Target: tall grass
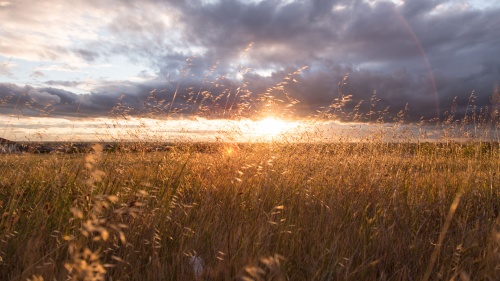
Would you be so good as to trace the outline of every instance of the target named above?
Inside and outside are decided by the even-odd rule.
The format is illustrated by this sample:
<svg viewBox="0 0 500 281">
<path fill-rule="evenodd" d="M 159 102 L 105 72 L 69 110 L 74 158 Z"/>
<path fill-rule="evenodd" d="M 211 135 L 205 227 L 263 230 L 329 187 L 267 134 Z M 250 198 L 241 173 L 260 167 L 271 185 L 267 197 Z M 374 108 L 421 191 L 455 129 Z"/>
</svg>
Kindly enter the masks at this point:
<svg viewBox="0 0 500 281">
<path fill-rule="evenodd" d="M 394 117 L 391 140 L 387 130 L 367 136 L 358 142 L 340 139 L 334 143 L 310 142 L 311 136 L 265 143 L 214 143 L 210 144 L 178 143 L 168 150 L 152 152 L 155 144 L 142 140 L 130 150 L 107 150 L 97 143 L 89 152 L 77 154 L 4 154 L 0 159 L 0 280 L 334 280 L 500 280 L 500 149 L 498 139 L 498 112 L 477 110 L 472 102 L 465 117 L 455 118 L 452 105 L 448 118 L 441 122 L 440 137 L 433 142 L 423 142 L 417 132 L 425 123 L 412 125 L 417 131 L 404 124 L 407 107 Z M 225 106 L 219 109 L 225 117 L 243 116 L 252 103 L 259 102 L 261 114 L 281 112 L 288 117 L 297 101 L 287 94 L 284 82 L 273 87 L 252 101 L 245 85 L 225 93 Z M 314 117 L 330 119 L 341 117 L 357 122 L 369 122 L 383 130 L 386 110 L 375 111 L 376 96 L 371 99 L 370 112 L 364 115 L 357 111 L 345 114 L 344 106 L 350 97 L 341 93 L 343 84 L 339 84 L 339 97 Z M 188 109 L 208 110 L 204 102 L 215 97 L 200 88 Z M 176 111 L 172 103 L 160 102 L 161 107 Z M 301 72 L 293 72 L 286 80 Z"/>
<path fill-rule="evenodd" d="M 224 146 L 214 147 L 212 152 L 201 152 L 190 147 L 176 147 L 173 151 L 148 153 L 101 153 L 98 146 L 88 155 L 4 155 L 0 161 L 0 201 L 3 212 L 0 223 L 0 279 L 21 280 L 40 275 L 46 280 L 72 278 L 76 280 L 193 280 L 195 276 L 192 261 L 195 256 L 202 266 L 197 278 L 205 280 L 268 280 L 320 280 L 339 279 L 420 280 L 429 267 L 431 279 L 499 279 L 499 222 L 500 150 L 498 145 L 472 144 L 402 144 L 385 145 L 376 143 L 300 144 L 270 144 L 241 145 L 238 153 L 226 154 Z M 453 216 L 447 219 L 457 193 L 462 196 Z M 435 261 L 428 267 L 434 251 Z M 447 223 L 447 233 L 441 233 Z"/>
</svg>

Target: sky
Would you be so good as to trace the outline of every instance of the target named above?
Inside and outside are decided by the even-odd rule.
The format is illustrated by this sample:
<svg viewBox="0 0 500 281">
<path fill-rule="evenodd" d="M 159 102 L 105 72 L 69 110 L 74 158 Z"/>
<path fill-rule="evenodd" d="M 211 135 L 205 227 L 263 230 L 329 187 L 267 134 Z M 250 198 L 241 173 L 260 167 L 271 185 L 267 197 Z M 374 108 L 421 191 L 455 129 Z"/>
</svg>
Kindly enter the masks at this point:
<svg viewBox="0 0 500 281">
<path fill-rule="evenodd" d="M 473 93 L 475 106 L 480 108 L 491 104 L 491 99 L 500 79 L 500 2 L 493 0 L 474 1 L 448 0 L 144 0 L 112 0 L 108 1 L 88 0 L 0 0 L 0 116 L 49 117 L 79 119 L 125 116 L 169 118 L 190 118 L 196 115 L 208 119 L 276 116 L 290 118 L 331 118 L 346 121 L 368 122 L 380 116 L 388 123 L 404 108 L 408 121 L 440 119 L 452 108 L 457 113 L 465 112 Z"/>
</svg>

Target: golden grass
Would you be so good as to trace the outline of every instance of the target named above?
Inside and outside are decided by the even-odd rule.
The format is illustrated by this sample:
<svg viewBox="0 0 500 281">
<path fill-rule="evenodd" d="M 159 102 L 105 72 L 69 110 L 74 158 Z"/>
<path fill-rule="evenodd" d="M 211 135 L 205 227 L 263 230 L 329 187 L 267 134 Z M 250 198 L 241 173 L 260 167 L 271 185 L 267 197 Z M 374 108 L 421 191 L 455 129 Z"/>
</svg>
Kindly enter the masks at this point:
<svg viewBox="0 0 500 281">
<path fill-rule="evenodd" d="M 404 127 L 408 106 L 391 119 L 393 139 L 382 130 L 355 143 L 340 138 L 334 145 L 314 142 L 317 132 L 308 132 L 289 141 L 254 144 L 211 144 L 179 143 L 166 151 L 155 151 L 162 137 L 146 134 L 150 139 L 143 139 L 140 129 L 150 132 L 148 127 L 123 131 L 136 143 L 122 143 L 107 149 L 95 144 L 90 152 L 71 154 L 1 154 L 0 161 L 0 280 L 365 280 L 500 280 L 500 160 L 498 109 L 477 109 L 471 101 L 463 118 L 456 121 L 454 104 L 441 124 L 442 130 L 434 143 L 422 143 L 418 136 L 426 134 L 425 123 L 416 124 L 418 132 Z M 217 96 L 201 88 L 185 97 L 177 95 L 178 85 L 171 101 L 155 101 L 151 91 L 151 114 L 168 112 L 167 117 L 183 110 L 174 106 L 174 99 L 178 98 L 192 115 L 226 118 L 280 116 L 284 118 L 294 116 L 294 106 L 300 102 L 286 92 L 286 85 L 306 68 L 302 68 L 285 76 L 281 82 L 258 95 L 251 94 L 245 82 L 234 90 L 232 85 Z M 376 110 L 376 96 L 371 97 L 369 113 L 360 113 L 360 102 L 350 114 L 343 110 L 352 97 L 342 93 L 347 76 L 339 84 L 339 96 L 310 118 L 316 120 L 349 120 L 355 122 L 372 122 L 373 128 L 383 128 L 389 110 Z M 111 113 L 116 116 L 129 114 L 127 107 L 119 101 Z M 217 78 L 211 86 L 219 87 Z"/>
<path fill-rule="evenodd" d="M 223 146 L 200 152 L 196 145 L 176 146 L 172 151 L 145 153 L 100 152 L 99 145 L 90 154 L 4 155 L 0 158 L 0 280 L 25 280 L 29 278 L 91 280 L 204 280 L 418 280 L 500 279 L 500 244 L 500 192 L 500 151 L 497 143 L 475 143 L 423 144 L 341 143 L 328 145 L 314 144 L 265 144 L 241 145 L 237 153 L 227 154 Z M 458 195 L 462 197 L 449 217 L 450 207 Z M 201 263 L 201 271 L 194 273 L 193 258 Z"/>
</svg>

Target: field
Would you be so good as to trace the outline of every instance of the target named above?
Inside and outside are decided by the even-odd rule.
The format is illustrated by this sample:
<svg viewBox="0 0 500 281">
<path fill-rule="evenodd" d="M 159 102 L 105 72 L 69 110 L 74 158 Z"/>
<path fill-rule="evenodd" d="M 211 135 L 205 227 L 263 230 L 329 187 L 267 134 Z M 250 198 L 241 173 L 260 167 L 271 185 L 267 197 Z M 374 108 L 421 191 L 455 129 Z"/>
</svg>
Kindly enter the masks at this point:
<svg viewBox="0 0 500 281">
<path fill-rule="evenodd" d="M 179 144 L 166 151 L 109 152 L 96 144 L 89 153 L 63 154 L 5 154 L 0 158 L 0 280 L 62 280 L 70 278 L 74 280 L 467 280 L 500 280 L 500 149 L 497 142 L 399 143 L 338 143 L 334 144 L 293 144 L 279 143 L 207 145 Z"/>
</svg>

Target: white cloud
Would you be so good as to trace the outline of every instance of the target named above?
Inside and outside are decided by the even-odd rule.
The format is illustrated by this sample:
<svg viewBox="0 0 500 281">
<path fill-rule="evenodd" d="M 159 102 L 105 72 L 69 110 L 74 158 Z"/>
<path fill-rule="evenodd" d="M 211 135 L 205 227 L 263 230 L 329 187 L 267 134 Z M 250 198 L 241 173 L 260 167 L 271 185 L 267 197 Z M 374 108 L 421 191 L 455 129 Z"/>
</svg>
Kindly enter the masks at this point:
<svg viewBox="0 0 500 281">
<path fill-rule="evenodd" d="M 337 11 L 342 11 L 346 9 L 347 9 L 347 5 L 344 5 L 340 4 L 338 5 L 334 5 L 332 9 L 332 11 L 336 12 Z"/>
<path fill-rule="evenodd" d="M 0 55 L 22 59 L 31 60 L 78 62 L 84 61 L 69 50 L 87 41 L 99 39 L 102 30 L 110 20 L 109 16 L 113 13 L 113 9 L 99 9 L 93 5 L 91 1 L 80 1 L 44 0 L 38 1 L 19 0 L 4 6 L 0 11 L 0 19 L 2 26 L 0 49 Z"/>
</svg>

